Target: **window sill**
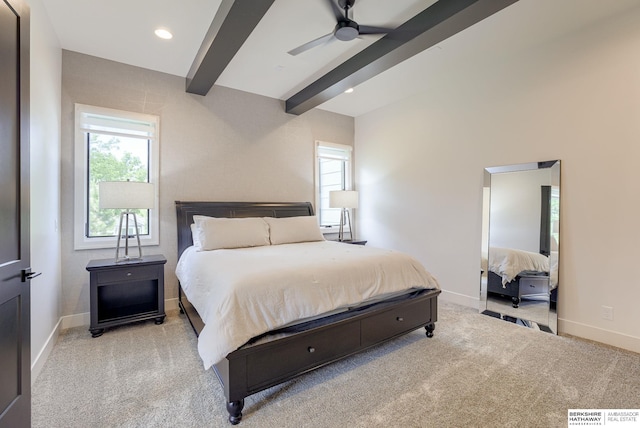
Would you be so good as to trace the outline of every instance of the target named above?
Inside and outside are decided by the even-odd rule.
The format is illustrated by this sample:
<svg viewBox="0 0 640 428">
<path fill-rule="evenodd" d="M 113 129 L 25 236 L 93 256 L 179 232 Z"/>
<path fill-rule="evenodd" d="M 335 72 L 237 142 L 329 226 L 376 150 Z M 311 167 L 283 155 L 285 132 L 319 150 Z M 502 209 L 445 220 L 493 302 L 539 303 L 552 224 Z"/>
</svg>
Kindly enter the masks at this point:
<svg viewBox="0 0 640 428">
<path fill-rule="evenodd" d="M 117 243 L 115 237 L 107 239 L 101 238 L 95 238 L 100 240 L 92 241 L 75 242 L 74 247 L 75 252 L 76 251 L 98 249 L 111 249 L 115 250 Z M 159 239 L 155 238 L 146 238 L 148 239 L 140 238 L 140 245 L 143 247 L 151 246 L 155 246 L 159 245 Z M 137 247 L 137 242 L 135 238 L 131 239 L 130 237 L 129 242 L 129 248 Z M 124 246 L 124 239 L 120 244 L 122 249 Z"/>
</svg>

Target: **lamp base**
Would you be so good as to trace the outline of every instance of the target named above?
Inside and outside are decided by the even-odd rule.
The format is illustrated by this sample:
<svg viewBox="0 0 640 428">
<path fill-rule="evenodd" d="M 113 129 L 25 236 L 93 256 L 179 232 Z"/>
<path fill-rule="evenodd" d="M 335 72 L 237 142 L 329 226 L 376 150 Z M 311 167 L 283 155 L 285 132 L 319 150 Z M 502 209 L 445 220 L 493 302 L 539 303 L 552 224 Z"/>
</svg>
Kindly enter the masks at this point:
<svg viewBox="0 0 640 428">
<path fill-rule="evenodd" d="M 142 255 L 137 219 L 135 213 L 128 210 L 121 212 L 118 230 L 118 237 L 115 255 L 115 263 L 125 263 L 138 261 L 142 260 Z M 138 257 L 129 256 L 129 216 L 133 217 L 135 232 L 135 236 L 137 241 L 138 253 Z M 124 238 L 125 242 L 124 249 L 124 255 L 120 256 L 121 241 L 123 237 L 123 228 L 122 230 L 123 218 L 125 221 Z"/>
<path fill-rule="evenodd" d="M 344 236 L 344 227 L 346 223 L 349 228 L 349 237 L 348 241 L 353 241 L 352 229 L 350 220 L 350 216 L 349 212 L 347 208 L 343 208 L 341 214 L 339 230 L 338 239 L 339 242 L 345 241 Z"/>
</svg>

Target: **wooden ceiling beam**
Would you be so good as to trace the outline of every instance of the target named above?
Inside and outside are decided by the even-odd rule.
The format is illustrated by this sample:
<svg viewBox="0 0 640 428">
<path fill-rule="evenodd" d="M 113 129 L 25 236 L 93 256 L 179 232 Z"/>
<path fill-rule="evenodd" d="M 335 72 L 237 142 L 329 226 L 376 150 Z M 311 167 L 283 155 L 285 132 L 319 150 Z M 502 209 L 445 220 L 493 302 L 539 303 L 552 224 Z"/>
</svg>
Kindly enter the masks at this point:
<svg viewBox="0 0 640 428">
<path fill-rule="evenodd" d="M 287 113 L 299 115 L 343 93 L 346 89 L 354 87 L 391 68 L 405 60 L 433 46 L 518 1 L 519 0 L 440 0 L 320 78 L 286 100 L 285 109 Z"/>
<path fill-rule="evenodd" d="M 223 0 L 206 35 L 186 78 L 186 92 L 202 95 L 206 95 L 245 41 L 273 3 L 275 0 Z"/>
</svg>

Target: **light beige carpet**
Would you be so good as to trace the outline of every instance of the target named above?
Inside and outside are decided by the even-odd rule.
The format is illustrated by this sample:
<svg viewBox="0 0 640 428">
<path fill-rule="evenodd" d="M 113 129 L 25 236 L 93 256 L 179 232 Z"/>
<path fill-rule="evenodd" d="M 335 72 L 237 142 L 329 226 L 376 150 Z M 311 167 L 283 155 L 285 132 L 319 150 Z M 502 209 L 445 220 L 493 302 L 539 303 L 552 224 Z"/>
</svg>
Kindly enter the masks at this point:
<svg viewBox="0 0 640 428">
<path fill-rule="evenodd" d="M 479 314 L 472 309 L 440 301 L 439 318 L 433 339 L 426 338 L 422 329 L 391 342 L 247 398 L 241 427 L 567 427 L 567 408 L 640 408 L 640 355 L 572 338 L 554 336 Z M 39 427 L 229 427 L 223 393 L 213 372 L 203 370 L 196 348 L 196 338 L 185 318 L 175 311 L 159 327 L 147 321 L 109 330 L 101 338 L 92 338 L 85 328 L 70 329 L 62 334 L 33 389 L 32 425 Z"/>
</svg>

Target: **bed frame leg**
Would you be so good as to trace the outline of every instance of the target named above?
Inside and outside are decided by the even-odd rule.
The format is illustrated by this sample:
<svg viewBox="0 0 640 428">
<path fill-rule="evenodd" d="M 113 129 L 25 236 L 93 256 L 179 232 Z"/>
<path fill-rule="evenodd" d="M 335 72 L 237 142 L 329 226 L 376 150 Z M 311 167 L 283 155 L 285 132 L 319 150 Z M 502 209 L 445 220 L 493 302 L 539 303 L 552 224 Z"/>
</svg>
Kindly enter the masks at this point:
<svg viewBox="0 0 640 428">
<path fill-rule="evenodd" d="M 512 304 L 513 308 L 519 308 L 520 298 L 516 297 L 512 297 Z"/>
<path fill-rule="evenodd" d="M 244 405 L 244 399 L 240 399 L 242 400 L 228 402 L 226 406 L 227 410 L 229 413 L 229 422 L 233 425 L 237 425 L 241 421 L 242 417 L 242 412 Z"/>
<path fill-rule="evenodd" d="M 425 326 L 426 334 L 426 336 L 430 338 L 434 336 L 435 324 L 432 323 Z"/>
</svg>

